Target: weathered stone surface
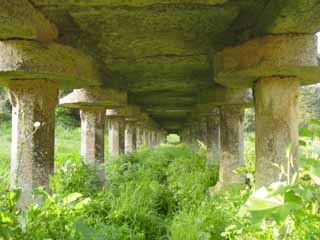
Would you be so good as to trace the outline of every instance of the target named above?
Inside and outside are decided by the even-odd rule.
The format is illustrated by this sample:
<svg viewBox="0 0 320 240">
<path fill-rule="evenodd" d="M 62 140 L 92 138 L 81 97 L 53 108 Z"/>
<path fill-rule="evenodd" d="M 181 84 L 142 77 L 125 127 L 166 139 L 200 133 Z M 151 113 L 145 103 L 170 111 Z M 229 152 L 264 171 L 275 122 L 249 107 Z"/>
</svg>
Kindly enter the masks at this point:
<svg viewBox="0 0 320 240">
<path fill-rule="evenodd" d="M 314 33 L 319 30 L 320 17 L 318 13 L 320 9 L 319 2 L 316 0 L 295 0 L 293 1 L 271 1 L 259 17 L 257 21 L 256 26 L 257 31 L 262 32 L 266 32 L 275 34 L 284 33 Z"/>
<path fill-rule="evenodd" d="M 37 15 L 39 11 L 58 27 L 59 33 L 58 42 L 82 49 L 94 56 L 103 75 L 103 85 L 126 90 L 134 96 L 130 104 L 142 104 L 153 119 L 167 129 L 178 131 L 182 129 L 178 125 L 185 120 L 185 114 L 169 113 L 164 111 L 168 107 L 172 109 L 192 109 L 193 104 L 197 104 L 199 93 L 204 89 L 215 89 L 212 79 L 220 81 L 215 75 L 214 70 L 218 68 L 212 62 L 212 57 L 215 52 L 226 46 L 236 46 L 253 38 L 257 39 L 269 35 L 275 37 L 281 34 L 296 37 L 305 34 L 313 34 L 318 30 L 320 21 L 318 0 L 294 0 L 290 1 L 250 0 L 164 0 L 126 0 L 122 1 L 112 0 L 29 0 L 36 9 L 35 14 L 25 6 L 26 0 L 19 1 L 21 8 L 16 8 L 16 1 L 5 0 L 3 6 L 9 5 L 15 10 L 7 15 L 18 17 L 8 20 L 16 25 L 20 24 L 22 28 L 9 28 L 9 33 L 12 29 L 34 39 L 36 30 L 29 31 L 29 26 L 34 25 L 32 29 L 36 29 L 37 24 L 30 24 L 30 16 Z M 228 72 L 223 81 L 225 85 L 235 87 L 242 86 L 251 87 L 251 82 L 256 80 L 257 70 L 251 67 L 249 73 L 243 74 L 244 69 L 237 69 L 233 72 Z M 290 72 L 283 66 L 272 71 L 278 74 L 292 73 L 298 76 L 306 76 L 306 81 L 310 82 L 316 79 L 320 73 L 311 71 L 305 66 Z M 304 52 L 299 45 L 291 44 L 289 48 L 293 54 Z M 272 70 L 262 70 L 258 75 L 266 76 Z M 255 58 L 256 53 L 261 51 L 252 50 L 248 56 Z M 271 47 L 275 52 L 284 48 Z M 44 30 L 49 28 L 44 24 Z M 266 47 L 261 43 L 261 48 Z M 27 19 L 25 22 L 19 19 Z"/>
<path fill-rule="evenodd" d="M 256 125 L 256 186 L 259 187 L 266 185 L 279 180 L 285 180 L 285 176 L 280 176 L 280 170 L 278 167 L 282 166 L 287 173 L 288 167 L 287 151 L 290 144 L 292 149 L 292 166 L 290 167 L 291 173 L 296 166 L 296 156 L 298 145 L 298 99 L 300 88 L 299 80 L 292 78 L 281 78 L 275 77 L 270 79 L 262 79 L 257 82 L 255 86 Z"/>
<path fill-rule="evenodd" d="M 246 107 L 253 107 L 253 98 L 251 89 L 246 89 L 228 88 L 216 85 L 214 88 L 204 90 L 200 92 L 199 100 L 198 104 L 193 107 L 193 115 L 205 114 L 210 115 L 211 111 L 215 112 L 217 106 L 226 105 L 242 105 Z"/>
<path fill-rule="evenodd" d="M 75 88 L 84 86 L 88 86 L 102 85 L 101 80 L 93 61 L 89 56 L 80 51 L 70 47 L 53 43 L 46 46 L 44 46 L 34 41 L 11 40 L 9 41 L 0 41 L 0 85 L 8 86 L 9 82 L 19 79 L 46 79 L 58 82 L 60 88 Z"/>
<path fill-rule="evenodd" d="M 81 125 L 81 155 L 87 164 L 95 170 L 97 170 L 101 181 L 104 181 L 105 177 L 104 164 L 104 140 L 105 118 L 105 108 L 92 108 L 88 109 L 80 109 Z"/>
<path fill-rule="evenodd" d="M 56 83 L 46 80 L 39 79 L 35 80 L 25 80 L 21 81 L 17 80 L 9 85 L 10 100 L 12 105 L 12 133 L 11 156 L 10 174 L 11 186 L 14 188 L 21 187 L 22 191 L 21 197 L 18 204 L 24 206 L 32 201 L 32 190 L 38 187 L 45 187 L 48 191 L 49 185 L 49 175 L 54 173 L 54 140 L 55 118 L 55 107 L 58 101 L 58 87 Z"/>
<path fill-rule="evenodd" d="M 136 150 L 137 142 L 136 128 L 135 121 L 126 121 L 125 124 L 125 148 L 124 152 L 127 153 L 132 153 Z"/>
<path fill-rule="evenodd" d="M 57 38 L 57 31 L 56 27 L 45 18 L 39 11 L 35 10 L 31 3 L 27 0 L 1 0 L 0 9 L 0 40 L 19 38 L 20 39 L 33 39 L 37 40 L 41 42 L 49 42 Z"/>
<path fill-rule="evenodd" d="M 35 0 L 35 5 L 53 22 L 59 27 L 63 41 L 73 46 L 82 48 L 90 52 L 99 62 L 102 69 L 112 77 L 106 79 L 107 86 L 115 86 L 127 89 L 133 94 L 140 95 L 136 99 L 145 102 L 148 108 L 153 105 L 144 100 L 145 94 L 153 91 L 160 101 L 166 98 L 161 94 L 170 92 L 174 95 L 181 94 L 181 98 L 171 100 L 170 105 L 178 106 L 185 102 L 186 97 L 193 99 L 199 89 L 211 87 L 212 81 L 211 57 L 207 55 L 222 44 L 221 37 L 239 13 L 239 8 L 234 4 L 228 4 L 226 0 L 172 1 L 110 1 L 106 0 L 98 1 L 45 1 Z M 183 118 L 171 120 L 170 116 L 167 122 L 182 121 Z M 191 108 L 193 103 L 186 104 Z M 154 117 L 152 112 L 150 116 Z M 167 128 L 171 127 L 163 125 Z"/>
<path fill-rule="evenodd" d="M 117 116 L 127 118 L 133 118 L 138 120 L 139 119 L 140 109 L 138 106 L 134 106 L 132 105 L 130 106 L 125 106 L 120 108 L 114 109 L 107 109 L 106 114 L 108 116 Z"/>
<path fill-rule="evenodd" d="M 109 88 L 93 87 L 89 87 L 91 88 L 76 89 L 71 93 L 66 96 L 59 101 L 60 105 L 73 108 L 83 108 L 98 107 L 111 108 L 124 107 L 127 103 L 127 95 L 125 91 L 118 90 Z"/>
<path fill-rule="evenodd" d="M 207 117 L 207 128 L 208 126 L 207 132 L 208 136 L 207 145 L 207 150 L 208 154 L 207 156 L 209 163 L 215 165 L 219 165 L 220 161 L 220 109 L 216 107 L 216 111 L 211 113 L 211 115 Z"/>
<path fill-rule="evenodd" d="M 273 35 L 254 39 L 237 46 L 227 47 L 215 55 L 214 62 L 216 77 L 216 81 L 223 85 L 231 87 L 242 87 L 249 88 L 257 79 L 270 77 L 272 76 L 295 77 L 300 79 L 302 84 L 309 84 L 318 82 L 319 78 L 320 70 L 318 66 L 317 55 L 317 47 L 315 35 L 301 34 L 291 34 L 287 35 Z"/>
<path fill-rule="evenodd" d="M 226 187 L 235 184 L 240 185 L 244 184 L 245 178 L 244 174 L 238 174 L 233 171 L 239 167 L 244 167 L 244 146 L 243 125 L 244 111 L 241 105 L 227 105 L 220 108 L 221 119 L 220 123 L 221 127 L 220 134 L 221 134 L 220 143 L 220 159 L 219 178 L 218 183 L 214 186 L 214 191 L 219 191 L 222 187 Z"/>
<path fill-rule="evenodd" d="M 69 84 L 68 88 L 79 88 L 100 85 L 127 90 L 133 97 L 129 100 L 129 104 L 142 104 L 151 118 L 173 133 L 182 130 L 181 123 L 186 119 L 194 104 L 204 103 L 198 98 L 203 90 L 216 88 L 213 79 L 227 86 L 244 88 L 252 87 L 252 83 L 261 77 L 280 76 L 296 76 L 303 79 L 303 84 L 318 81 L 319 71 L 314 65 L 315 59 L 302 65 L 296 59 L 305 59 L 316 52 L 311 40 L 300 40 L 308 34 L 314 34 L 318 29 L 320 21 L 318 0 L 271 1 L 267 0 L 178 0 L 126 0 L 122 1 L 112 0 L 29 0 L 32 5 L 26 0 L 4 0 L 0 10 L 2 18 L 0 22 L 0 39 L 3 32 L 11 39 L 30 39 L 44 42 L 53 39 L 52 28 L 48 20 L 56 25 L 59 30 L 58 42 L 83 50 L 95 58 L 101 73 L 103 84 L 96 83 L 94 76 L 88 78 L 82 73 L 88 64 L 81 64 L 81 69 L 70 75 L 79 74 L 71 78 L 69 74 L 62 74 L 61 70 L 44 72 L 37 76 L 29 72 L 34 72 L 32 67 L 24 70 L 22 74 L 18 71 L 10 77 L 11 71 L 0 75 L 0 85 L 7 79 L 18 79 L 28 74 L 31 78 L 49 77 Z M 240 57 L 234 56 L 234 51 L 226 61 L 226 68 L 231 62 L 231 69 L 223 69 L 216 63 L 212 64 L 212 54 L 226 47 L 239 52 Z M 284 35 L 291 39 L 280 41 L 280 47 L 274 46 Z M 243 50 L 238 50 L 240 44 L 249 46 Z M 58 54 L 60 61 L 64 62 L 65 55 Z M 47 55 L 41 62 L 49 61 L 51 57 Z M 61 66 L 68 66 L 75 61 L 69 61 Z M 229 102 L 230 96 L 224 99 Z M 46 45 L 40 47 L 47 49 Z"/>
<path fill-rule="evenodd" d="M 107 116 L 109 133 L 108 138 L 109 136 L 109 154 L 110 158 L 119 156 L 119 155 L 124 153 L 125 145 L 125 135 L 125 118 L 120 116 Z"/>
<path fill-rule="evenodd" d="M 136 125 L 136 146 L 137 148 L 142 146 L 143 144 L 143 133 L 142 126 L 140 125 Z"/>
<path fill-rule="evenodd" d="M 54 0 L 55 4 L 73 5 L 86 6 L 117 6 L 121 5 L 128 6 L 133 6 L 137 7 L 142 6 L 147 6 L 157 4 L 169 4 L 173 3 L 173 4 L 177 3 L 177 1 L 175 0 L 127 0 L 121 1 L 121 3 L 120 4 L 118 0 L 92 0 L 89 2 L 86 0 Z M 183 4 L 186 3 L 197 4 L 201 4 L 216 5 L 225 3 L 228 0 L 181 0 L 183 1 L 179 1 L 179 3 Z M 52 0 L 32 0 L 38 5 L 50 5 L 52 2 Z"/>
</svg>

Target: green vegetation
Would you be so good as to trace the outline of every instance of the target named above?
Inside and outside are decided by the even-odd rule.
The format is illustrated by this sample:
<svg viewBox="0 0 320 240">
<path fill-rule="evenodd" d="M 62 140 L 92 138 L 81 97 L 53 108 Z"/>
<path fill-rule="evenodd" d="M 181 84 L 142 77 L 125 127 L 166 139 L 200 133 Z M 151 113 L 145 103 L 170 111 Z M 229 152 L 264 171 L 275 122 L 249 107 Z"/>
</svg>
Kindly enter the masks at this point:
<svg viewBox="0 0 320 240">
<path fill-rule="evenodd" d="M 45 239 L 140 239 L 203 240 L 234 239 L 238 240 L 261 239 L 268 240 L 285 239 L 289 240 L 312 239 L 319 239 L 320 235 L 318 227 L 320 223 L 319 205 L 320 201 L 319 181 L 320 177 L 319 152 L 315 142 L 319 135 L 319 121 L 313 120 L 312 127 L 301 130 L 301 143 L 302 147 L 300 176 L 291 174 L 287 182 L 277 183 L 268 188 L 262 188 L 253 193 L 250 185 L 254 171 L 254 135 L 247 135 L 245 157 L 247 165 L 248 188 L 244 190 L 235 188 L 210 196 L 207 189 L 216 183 L 218 170 L 207 164 L 205 151 L 202 147 L 197 153 L 184 145 L 169 144 L 156 148 L 142 148 L 136 154 L 122 156 L 107 163 L 106 170 L 108 182 L 103 185 L 98 180 L 97 174 L 83 164 L 78 153 L 80 142 L 80 128 L 66 128 L 59 126 L 56 131 L 57 136 L 56 173 L 51 179 L 52 194 L 49 194 L 40 189 L 34 192 L 45 199 L 43 203 L 29 205 L 26 210 L 18 209 L 15 204 L 19 196 L 19 190 L 9 191 L 6 186 L 9 154 L 10 131 L 9 125 L 2 127 L 0 134 L 0 139 L 6 150 L 1 152 L 0 161 L 2 174 L 0 189 L 0 239 L 40 240 Z"/>
<path fill-rule="evenodd" d="M 51 177 L 52 192 L 49 194 L 40 189 L 34 192 L 46 199 L 40 204 L 31 204 L 24 210 L 15 207 L 19 194 L 19 190 L 13 191 L 8 190 L 8 170 L 10 155 L 10 122 L 2 121 L 0 125 L 0 140 L 1 144 L 0 159 L 0 239 L 38 240 L 49 239 L 77 239 L 152 240 L 181 240 L 217 240 L 221 239 L 240 240 L 275 240 L 279 239 L 294 240 L 306 239 L 315 240 L 320 239 L 320 189 L 320 154 L 318 145 L 320 134 L 320 121 L 313 120 L 300 130 L 301 140 L 300 168 L 298 174 L 290 173 L 286 182 L 277 182 L 266 188 L 257 189 L 254 193 L 253 185 L 254 165 L 255 160 L 254 135 L 249 129 L 245 139 L 245 154 L 247 181 L 247 189 L 234 188 L 225 190 L 210 197 L 208 190 L 217 180 L 218 169 L 207 164 L 205 149 L 201 147 L 199 151 L 195 152 L 185 145 L 179 144 L 177 134 L 167 138 L 169 143 L 158 148 L 141 148 L 136 154 L 125 155 L 106 163 L 107 182 L 103 185 L 99 182 L 96 173 L 82 162 L 79 154 L 80 144 L 80 129 L 76 126 L 75 113 L 70 110 L 57 109 L 57 117 L 59 124 L 56 129 L 56 175 Z M 316 114 L 314 100 L 304 101 L 314 107 L 310 118 Z M 283 174 L 288 174 L 286 167 Z"/>
</svg>

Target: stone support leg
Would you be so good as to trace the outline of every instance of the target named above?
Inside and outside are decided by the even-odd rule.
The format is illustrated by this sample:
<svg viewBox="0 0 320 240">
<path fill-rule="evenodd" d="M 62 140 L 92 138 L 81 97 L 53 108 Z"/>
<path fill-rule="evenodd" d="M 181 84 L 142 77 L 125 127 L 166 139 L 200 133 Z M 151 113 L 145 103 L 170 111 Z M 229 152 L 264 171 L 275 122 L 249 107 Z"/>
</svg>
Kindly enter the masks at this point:
<svg viewBox="0 0 320 240">
<path fill-rule="evenodd" d="M 284 167 L 285 171 L 288 171 L 288 166 L 287 151 L 290 144 L 291 146 L 293 161 L 291 167 L 289 167 L 291 174 L 294 170 L 296 165 L 295 161 L 295 157 L 297 153 L 298 143 L 298 99 L 300 88 L 299 80 L 292 78 L 270 78 L 260 80 L 256 83 L 255 88 L 256 125 L 256 186 L 259 187 L 281 180 L 286 180 L 285 176 L 280 177 L 280 166 Z"/>
<path fill-rule="evenodd" d="M 99 175 L 103 182 L 105 174 L 104 169 L 104 140 L 105 118 L 105 108 L 90 108 L 86 109 L 80 109 L 81 125 L 81 155 L 85 162 L 91 167 L 98 170 Z"/>
<path fill-rule="evenodd" d="M 143 144 L 143 131 L 141 126 L 137 125 L 136 128 L 136 146 L 137 148 L 142 146 Z"/>
<path fill-rule="evenodd" d="M 123 153 L 124 153 L 124 130 L 125 126 L 124 119 L 123 117 L 109 117 L 109 155 L 110 157 L 114 157 L 118 156 Z"/>
<path fill-rule="evenodd" d="M 207 119 L 204 117 L 198 120 L 200 121 L 198 122 L 199 126 L 199 139 L 206 147 L 207 145 L 208 134 L 207 131 Z"/>
<path fill-rule="evenodd" d="M 135 123 L 131 121 L 126 121 L 125 126 L 125 153 L 133 153 L 136 149 L 136 130 Z"/>
<path fill-rule="evenodd" d="M 220 114 L 219 114 L 212 116 L 208 117 L 208 159 L 209 163 L 215 165 L 219 165 L 220 159 Z"/>
<path fill-rule="evenodd" d="M 221 119 L 220 144 L 221 142 L 220 149 L 221 149 L 220 156 L 219 179 L 217 184 L 214 188 L 214 190 L 219 191 L 222 187 L 227 186 L 240 184 L 238 185 L 244 184 L 245 180 L 245 176 L 242 174 L 235 173 L 234 170 L 244 165 L 244 142 L 243 129 L 244 109 L 239 105 L 226 105 L 221 107 L 220 111 Z"/>
<path fill-rule="evenodd" d="M 45 80 L 18 80 L 9 85 L 9 90 L 12 107 L 12 133 L 11 156 L 10 172 L 11 186 L 14 188 L 21 187 L 22 193 L 18 205 L 24 206 L 32 201 L 32 189 L 39 187 L 44 187 L 47 191 L 49 187 L 49 175 L 54 173 L 54 140 L 55 118 L 55 107 L 58 102 L 58 85 L 52 82 Z M 41 199 L 35 199 L 36 201 Z"/>
</svg>

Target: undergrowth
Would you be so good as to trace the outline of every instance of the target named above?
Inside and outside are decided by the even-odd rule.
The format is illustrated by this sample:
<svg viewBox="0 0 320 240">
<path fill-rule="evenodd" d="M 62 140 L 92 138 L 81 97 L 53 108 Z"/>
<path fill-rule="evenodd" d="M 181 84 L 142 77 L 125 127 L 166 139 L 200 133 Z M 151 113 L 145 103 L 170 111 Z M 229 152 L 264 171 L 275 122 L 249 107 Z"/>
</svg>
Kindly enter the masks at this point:
<svg viewBox="0 0 320 240">
<path fill-rule="evenodd" d="M 221 239 L 220 235 L 224 228 L 232 219 L 232 212 L 224 210 L 236 207 L 225 200 L 232 196 L 239 196 L 239 194 L 210 198 L 206 190 L 216 182 L 217 169 L 207 164 L 204 151 L 195 152 L 183 145 L 164 145 L 155 149 L 140 149 L 137 153 L 123 156 L 108 162 L 106 168 L 107 182 L 102 185 L 96 181 L 96 174 L 80 161 L 65 161 L 57 170 L 55 175 L 51 178 L 53 193 L 48 194 L 41 190 L 37 190 L 36 194 L 42 195 L 45 199 L 43 203 L 29 205 L 26 211 L 16 208 L 15 203 L 20 191 L 8 191 L 2 195 L 0 206 L 0 236 L 6 239 L 132 239 Z M 185 229 L 190 228 L 190 233 Z"/>
</svg>

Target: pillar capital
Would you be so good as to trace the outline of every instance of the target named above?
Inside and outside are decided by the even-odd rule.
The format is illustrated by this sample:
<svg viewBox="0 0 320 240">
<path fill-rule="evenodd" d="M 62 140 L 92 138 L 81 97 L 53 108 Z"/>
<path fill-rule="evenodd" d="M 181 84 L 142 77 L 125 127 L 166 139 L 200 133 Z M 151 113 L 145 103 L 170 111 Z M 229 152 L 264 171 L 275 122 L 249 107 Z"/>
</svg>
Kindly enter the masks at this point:
<svg viewBox="0 0 320 240">
<path fill-rule="evenodd" d="M 234 46 L 226 47 L 216 54 L 214 59 L 214 63 L 216 74 L 216 82 L 226 86 L 240 88 L 247 88 L 252 87 L 253 83 L 258 79 L 267 78 L 274 76 L 285 77 L 289 76 L 301 80 L 302 84 L 311 84 L 319 81 L 320 70 L 318 66 L 317 55 L 317 40 L 315 34 L 280 34 L 278 35 L 269 35 L 264 37 L 252 39 L 241 44 Z"/>
<path fill-rule="evenodd" d="M 85 86 L 100 86 L 102 83 L 97 69 L 92 58 L 80 51 L 71 47 L 62 45 L 61 44 L 51 43 L 45 47 L 40 43 L 36 41 L 18 40 L 10 40 L 6 41 L 0 41 L 0 56 L 4 56 L 0 62 L 0 85 L 7 86 L 10 81 L 29 79 L 45 79 L 57 82 L 60 88 L 79 88 Z"/>
<path fill-rule="evenodd" d="M 200 120 L 204 118 L 213 117 L 220 117 L 220 110 L 218 106 L 214 105 L 210 105 L 202 104 L 204 105 L 199 104 L 197 105 L 195 105 L 191 113 L 191 118 L 195 121 Z"/>
<path fill-rule="evenodd" d="M 87 109 L 90 108 L 113 108 L 122 107 L 126 105 L 127 99 L 127 93 L 124 91 L 108 88 L 94 87 L 89 88 L 76 89 L 72 92 L 66 96 L 60 99 L 59 103 L 63 106 L 71 108 Z"/>
<path fill-rule="evenodd" d="M 132 105 L 128 105 L 120 108 L 107 109 L 106 112 L 107 117 L 120 117 L 125 118 L 125 120 L 131 121 L 135 121 L 139 119 L 140 109 L 138 106 Z"/>
</svg>

